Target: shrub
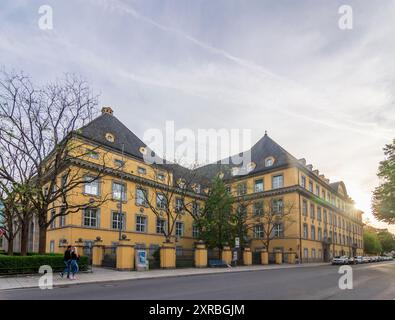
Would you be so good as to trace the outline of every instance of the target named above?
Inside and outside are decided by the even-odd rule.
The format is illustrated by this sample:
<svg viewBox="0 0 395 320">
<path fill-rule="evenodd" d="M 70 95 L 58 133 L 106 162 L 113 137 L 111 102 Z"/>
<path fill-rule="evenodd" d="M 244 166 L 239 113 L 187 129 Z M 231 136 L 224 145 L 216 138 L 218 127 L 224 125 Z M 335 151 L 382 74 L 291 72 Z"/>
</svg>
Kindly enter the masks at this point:
<svg viewBox="0 0 395 320">
<path fill-rule="evenodd" d="M 51 266 L 54 272 L 63 270 L 65 266 L 63 260 L 63 256 L 59 254 L 53 254 L 41 255 L 35 254 L 37 255 L 21 256 L 14 256 L 0 255 L 0 274 L 8 274 L 31 273 L 38 273 L 39 268 L 43 265 L 47 265 Z M 88 270 L 89 264 L 89 259 L 85 256 L 81 256 L 79 262 L 80 271 L 84 271 Z"/>
</svg>

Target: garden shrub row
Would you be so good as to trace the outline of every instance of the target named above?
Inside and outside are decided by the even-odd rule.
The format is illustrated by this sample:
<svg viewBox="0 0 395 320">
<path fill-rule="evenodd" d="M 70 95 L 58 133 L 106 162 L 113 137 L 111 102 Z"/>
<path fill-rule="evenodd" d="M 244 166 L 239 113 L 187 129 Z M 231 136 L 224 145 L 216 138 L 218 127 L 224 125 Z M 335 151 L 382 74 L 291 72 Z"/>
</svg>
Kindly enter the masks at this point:
<svg viewBox="0 0 395 320">
<path fill-rule="evenodd" d="M 55 254 L 48 254 L 44 255 L 15 256 L 0 255 L 0 274 L 5 275 L 25 273 L 38 273 L 40 266 L 44 265 L 48 265 L 52 267 L 53 271 L 60 271 L 64 269 L 63 255 Z M 85 256 L 81 256 L 78 262 L 81 271 L 87 271 L 89 266 L 89 259 Z"/>
</svg>

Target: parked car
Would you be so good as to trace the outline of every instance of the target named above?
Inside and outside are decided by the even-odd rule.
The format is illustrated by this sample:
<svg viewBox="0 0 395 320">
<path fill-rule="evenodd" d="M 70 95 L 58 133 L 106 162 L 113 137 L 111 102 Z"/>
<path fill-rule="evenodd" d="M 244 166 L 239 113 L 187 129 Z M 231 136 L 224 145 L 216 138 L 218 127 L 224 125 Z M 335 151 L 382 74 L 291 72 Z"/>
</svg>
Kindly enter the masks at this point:
<svg viewBox="0 0 395 320">
<path fill-rule="evenodd" d="M 354 264 L 360 264 L 364 263 L 363 258 L 362 256 L 355 256 L 354 259 Z"/>
<path fill-rule="evenodd" d="M 366 256 L 362 257 L 362 259 L 363 263 L 367 263 L 371 262 L 369 257 Z"/>
<path fill-rule="evenodd" d="M 349 258 L 346 256 L 335 256 L 332 260 L 332 265 L 341 265 L 348 264 L 349 262 Z"/>
<path fill-rule="evenodd" d="M 356 264 L 354 257 L 348 257 L 348 264 Z"/>
</svg>

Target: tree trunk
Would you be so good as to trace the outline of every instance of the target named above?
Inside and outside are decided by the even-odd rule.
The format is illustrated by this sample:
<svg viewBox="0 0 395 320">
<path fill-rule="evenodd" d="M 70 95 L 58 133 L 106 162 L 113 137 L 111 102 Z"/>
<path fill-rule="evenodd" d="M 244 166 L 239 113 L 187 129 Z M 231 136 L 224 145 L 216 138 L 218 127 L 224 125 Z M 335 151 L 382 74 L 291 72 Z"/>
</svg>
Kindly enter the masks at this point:
<svg viewBox="0 0 395 320">
<path fill-rule="evenodd" d="M 40 254 L 44 254 L 46 253 L 46 249 L 47 231 L 47 227 L 42 225 L 40 225 L 39 228 L 39 252 Z"/>
<path fill-rule="evenodd" d="M 22 223 L 21 228 L 21 254 L 22 256 L 26 256 L 27 255 L 28 247 L 29 229 L 29 226 L 30 220 L 26 218 Z"/>
<path fill-rule="evenodd" d="M 7 238 L 8 246 L 7 254 L 10 256 L 13 256 L 14 243 L 14 239 L 13 238 L 8 240 Z"/>
</svg>

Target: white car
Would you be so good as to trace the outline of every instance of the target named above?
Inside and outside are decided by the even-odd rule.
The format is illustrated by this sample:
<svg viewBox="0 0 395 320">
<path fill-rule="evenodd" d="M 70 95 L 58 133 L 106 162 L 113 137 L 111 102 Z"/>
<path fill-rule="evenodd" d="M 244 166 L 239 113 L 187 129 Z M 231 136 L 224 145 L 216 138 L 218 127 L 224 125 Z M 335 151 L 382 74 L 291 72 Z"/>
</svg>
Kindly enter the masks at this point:
<svg viewBox="0 0 395 320">
<path fill-rule="evenodd" d="M 370 262 L 370 258 L 365 256 L 363 257 L 362 258 L 363 263 L 369 263 Z"/>
<path fill-rule="evenodd" d="M 332 260 L 332 265 L 341 265 L 348 264 L 349 262 L 349 258 L 346 256 L 335 256 Z"/>
<path fill-rule="evenodd" d="M 354 258 L 354 263 L 356 264 L 360 264 L 364 262 L 363 259 L 363 257 L 361 256 L 357 256 L 355 257 Z"/>
</svg>

